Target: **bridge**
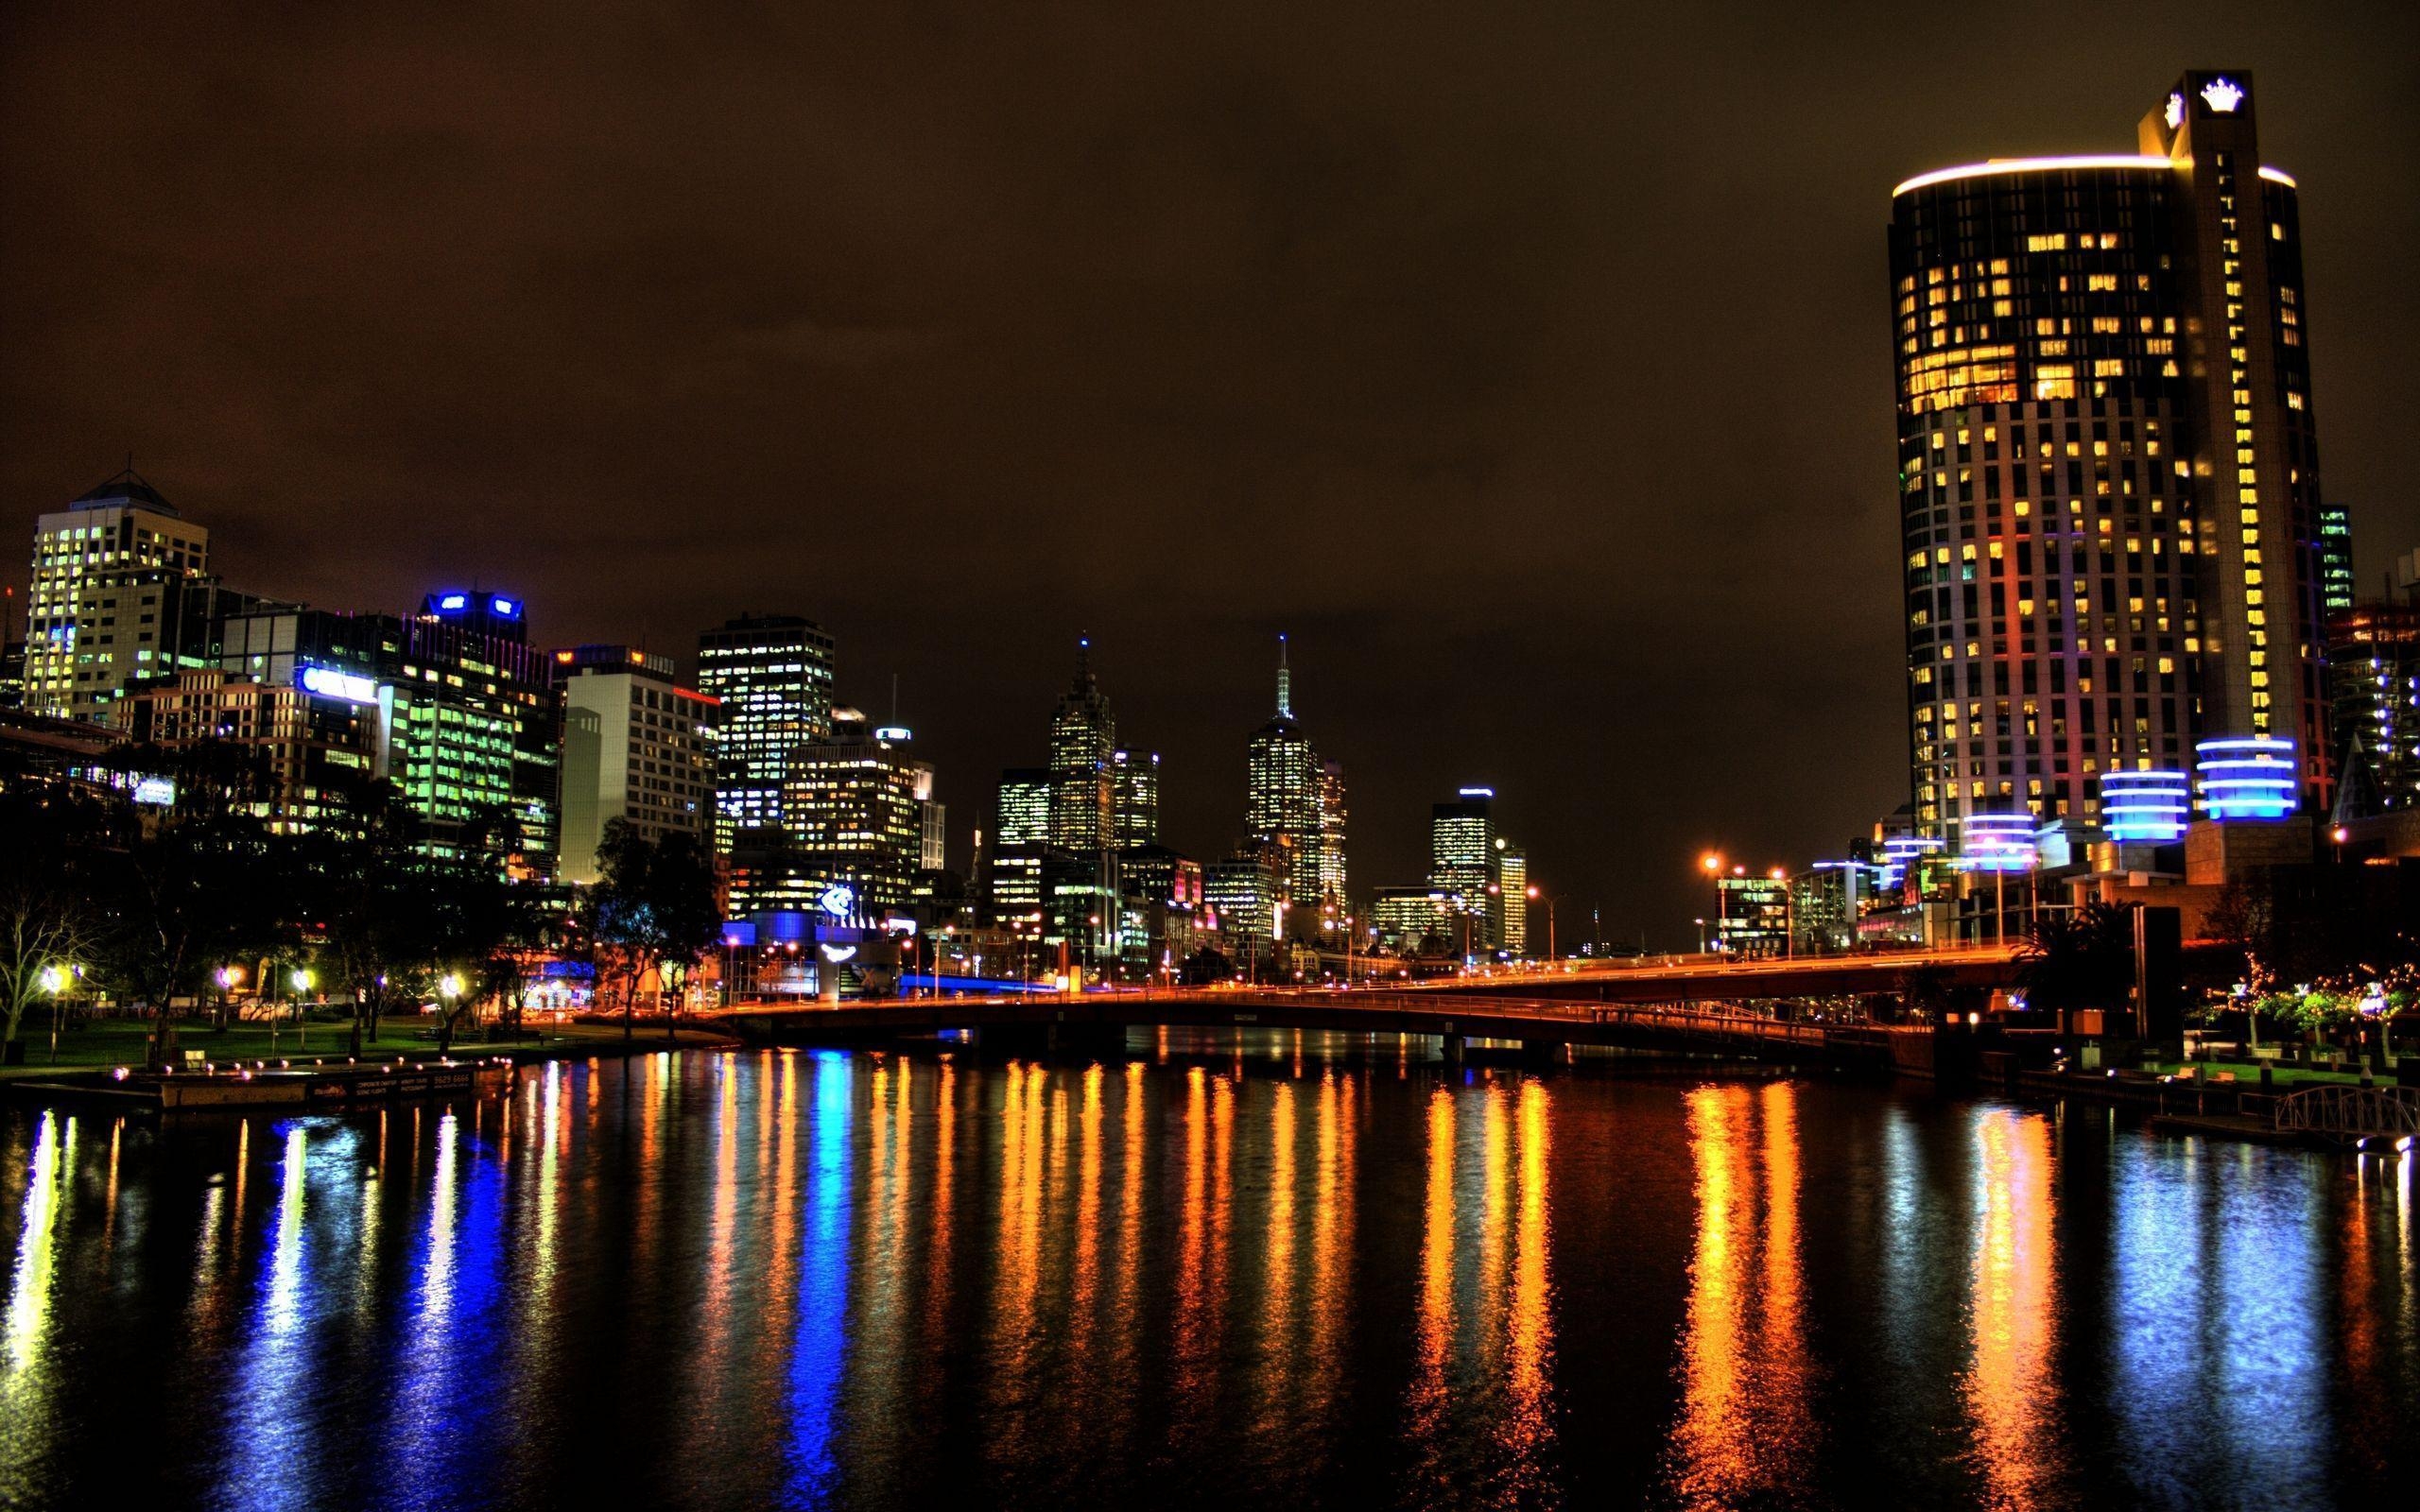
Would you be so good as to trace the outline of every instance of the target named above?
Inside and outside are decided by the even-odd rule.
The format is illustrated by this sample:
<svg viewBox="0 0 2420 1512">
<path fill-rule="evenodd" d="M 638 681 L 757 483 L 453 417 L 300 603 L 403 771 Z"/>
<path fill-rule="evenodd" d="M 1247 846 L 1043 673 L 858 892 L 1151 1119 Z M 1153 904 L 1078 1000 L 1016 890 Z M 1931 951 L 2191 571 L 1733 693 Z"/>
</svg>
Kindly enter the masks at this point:
<svg viewBox="0 0 2420 1512">
<path fill-rule="evenodd" d="M 711 1016 L 743 1038 L 830 1044 L 859 1043 L 968 1030 L 994 1042 L 1071 1046 L 1120 1039 L 1129 1027 L 1298 1030 L 1437 1037 L 1452 1060 L 1471 1040 L 1516 1041 L 1535 1054 L 1582 1045 L 1725 1056 L 1811 1065 L 1886 1067 L 1892 1059 L 1888 1030 L 1772 1019 L 1703 1008 L 1424 990 L 1219 988 L 1038 997 L 976 997 L 828 1005 L 782 1003 L 742 1004 Z"/>
<path fill-rule="evenodd" d="M 1896 991 L 1909 973 L 1929 970 L 1946 988 L 1986 989 L 2013 986 L 2016 977 L 2017 953 L 2013 946 L 1740 960 L 1703 956 L 1646 957 L 1628 961 L 1557 962 L 1538 969 L 1398 983 L 1399 990 L 1637 1004 L 1768 1001 L 1878 994 Z"/>
</svg>

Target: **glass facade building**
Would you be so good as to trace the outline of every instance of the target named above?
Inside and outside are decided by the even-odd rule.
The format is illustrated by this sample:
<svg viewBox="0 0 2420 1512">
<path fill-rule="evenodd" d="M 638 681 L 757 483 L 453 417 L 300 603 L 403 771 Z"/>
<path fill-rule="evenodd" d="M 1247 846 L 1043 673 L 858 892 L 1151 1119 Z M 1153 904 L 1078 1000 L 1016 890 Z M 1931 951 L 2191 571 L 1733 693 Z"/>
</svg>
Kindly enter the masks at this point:
<svg viewBox="0 0 2420 1512">
<path fill-rule="evenodd" d="M 766 832 L 778 838 L 785 828 L 783 799 L 794 755 L 801 747 L 830 736 L 836 658 L 834 638 L 815 622 L 794 615 L 743 615 L 700 635 L 697 691 L 717 700 L 714 828 L 716 850 L 728 853 L 743 844 L 763 844 Z"/>
<path fill-rule="evenodd" d="M 1109 702 L 1089 669 L 1089 639 L 1080 641 L 1077 677 L 1054 708 L 1049 729 L 1048 764 L 1051 776 L 1050 843 L 1059 850 L 1095 854 L 1114 847 L 1115 831 L 1113 760 L 1116 747 L 1115 723 Z"/>
<path fill-rule="evenodd" d="M 1921 175 L 1895 190 L 1891 232 L 1913 799 L 1918 833 L 1952 840 L 1970 815 L 2021 810 L 2041 819 L 2099 820 L 2098 775 L 2114 768 L 2182 770 L 2204 735 L 2273 735 L 2300 742 L 2304 792 L 2323 801 L 2327 783 L 2320 651 L 2323 527 L 2296 186 L 2258 162 L 2251 79 L 2242 73 L 2191 73 L 2142 120 L 2137 154 L 1999 161 Z"/>
</svg>

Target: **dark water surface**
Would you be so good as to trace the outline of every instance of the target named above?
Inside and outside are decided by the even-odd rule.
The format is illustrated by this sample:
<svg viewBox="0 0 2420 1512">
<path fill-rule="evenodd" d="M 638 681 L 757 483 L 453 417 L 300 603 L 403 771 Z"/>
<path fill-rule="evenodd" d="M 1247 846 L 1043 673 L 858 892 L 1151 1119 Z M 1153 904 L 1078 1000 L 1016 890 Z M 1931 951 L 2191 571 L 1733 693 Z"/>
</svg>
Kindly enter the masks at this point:
<svg viewBox="0 0 2420 1512">
<path fill-rule="evenodd" d="M 1236 1054 L 1079 1064 L 845 1054 L 699 1054 L 525 1070 L 510 1097 L 346 1117 L 231 1119 L 158 1130 L 102 1115 L 11 1111 L 0 1125 L 8 1175 L 0 1210 L 0 1499 L 57 1507 L 1213 1505 L 2410 1506 L 2420 1477 L 2412 1162 L 2150 1137 L 2094 1108 L 2046 1109 L 1818 1082 L 1664 1082 L 1447 1069 L 1322 1040 L 1267 1038 Z"/>
</svg>

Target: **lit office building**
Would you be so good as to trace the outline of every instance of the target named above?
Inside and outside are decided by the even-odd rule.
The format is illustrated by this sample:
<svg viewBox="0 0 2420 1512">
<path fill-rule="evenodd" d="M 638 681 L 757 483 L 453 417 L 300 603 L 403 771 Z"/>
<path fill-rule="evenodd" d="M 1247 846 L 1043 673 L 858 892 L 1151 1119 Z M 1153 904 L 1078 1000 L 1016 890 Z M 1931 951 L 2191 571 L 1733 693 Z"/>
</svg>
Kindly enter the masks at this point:
<svg viewBox="0 0 2420 1512">
<path fill-rule="evenodd" d="M 1248 847 L 1231 857 L 1211 863 L 1203 868 L 1203 890 L 1230 954 L 1238 960 L 1267 954 L 1271 949 L 1285 886 L 1285 875 L 1272 851 Z"/>
<path fill-rule="evenodd" d="M 167 567 L 105 568 L 85 581 L 79 597 L 76 628 L 78 691 L 73 701 L 76 716 L 104 722 L 112 720 L 112 703 L 148 682 L 191 670 L 216 670 L 220 658 L 220 637 L 225 620 L 265 608 L 259 597 L 227 589 L 215 578 Z"/>
<path fill-rule="evenodd" d="M 1387 886 L 1377 888 L 1372 902 L 1370 924 L 1380 951 L 1405 956 L 1446 952 L 1459 942 L 1461 923 L 1443 894 L 1427 886 Z"/>
<path fill-rule="evenodd" d="M 1285 897 L 1293 906 L 1316 909 L 1325 896 L 1322 882 L 1324 764 L 1292 713 L 1286 639 L 1281 635 L 1274 715 L 1249 738 L 1246 833 L 1252 845 L 1271 850 L 1278 859 Z"/>
<path fill-rule="evenodd" d="M 799 748 L 784 801 L 803 866 L 823 885 L 846 886 L 860 916 L 910 903 L 920 872 L 927 869 L 927 837 L 940 822 L 933 765 L 908 754 L 911 732 L 903 727 L 873 727 L 856 710 L 834 710 L 830 737 Z"/>
<path fill-rule="evenodd" d="M 784 833 L 782 799 L 795 750 L 830 734 L 836 658 L 834 638 L 819 625 L 797 615 L 743 615 L 700 635 L 698 691 L 717 700 L 714 844 L 722 852 Z"/>
<path fill-rule="evenodd" d="M 1789 944 L 1791 907 L 1789 883 L 1783 877 L 1736 874 L 1719 877 L 1718 949 L 1740 958 L 1785 954 Z"/>
<path fill-rule="evenodd" d="M 2323 799 L 2327 782 L 2319 653 L 2323 529 L 2297 196 L 2290 178 L 2258 163 L 2251 79 L 2241 73 L 2190 73 L 2141 122 L 2139 155 L 2006 160 L 1923 174 L 1895 189 L 1890 241 L 1894 301 L 1913 795 L 1918 833 L 1950 837 L 1975 814 L 2020 810 L 2044 820 L 2098 818 L 2097 775 L 2113 767 L 2183 769 L 2204 736 L 2277 736 L 2299 746 L 2303 790 Z"/>
<path fill-rule="evenodd" d="M 993 924 L 1025 936 L 1039 936 L 1043 916 L 1043 856 L 1048 846 L 1052 775 L 1047 768 L 1013 768 L 1003 771 L 997 790 L 993 828 L 982 848 L 982 885 Z"/>
<path fill-rule="evenodd" d="M 1324 761 L 1322 765 L 1320 786 L 1321 818 L 1319 864 L 1319 886 L 1322 899 L 1341 910 L 1349 906 L 1346 855 L 1348 813 L 1343 769 L 1340 762 Z"/>
<path fill-rule="evenodd" d="M 1110 706 L 1089 668 L 1089 640 L 1080 640 L 1079 664 L 1074 681 L 1054 709 L 1049 730 L 1049 769 L 1051 776 L 1050 844 L 1063 850 L 1093 855 L 1115 845 L 1115 824 L 1112 763 L 1116 748 L 1115 724 Z"/>
<path fill-rule="evenodd" d="M 256 791 L 239 800 L 240 808 L 264 821 L 272 833 L 301 833 L 339 819 L 348 812 L 350 796 L 369 782 L 387 775 L 386 713 L 389 691 L 368 677 L 308 665 L 285 683 L 262 683 L 215 669 L 186 671 L 131 688 L 112 708 L 113 721 L 129 741 L 174 751 L 211 744 L 233 749 L 247 757 L 260 782 Z"/>
<path fill-rule="evenodd" d="M 176 667 L 160 665 L 157 618 L 148 626 L 155 639 L 147 641 L 139 606 L 123 627 L 112 623 L 108 645 L 94 644 L 102 613 L 89 599 L 105 581 L 130 571 L 151 569 L 172 577 L 199 577 L 207 572 L 208 530 L 182 518 L 153 487 L 130 468 L 72 501 L 64 510 L 46 512 L 38 517 L 31 571 L 25 667 L 25 707 L 41 715 L 106 720 L 108 705 L 132 677 L 163 675 Z"/>
<path fill-rule="evenodd" d="M 2352 608 L 2357 596 L 2351 536 L 2349 508 L 2342 505 L 2325 505 L 2320 508 L 2321 608 L 2328 615 Z"/>
<path fill-rule="evenodd" d="M 1495 879 L 1497 891 L 1490 895 L 1497 908 L 1496 936 L 1502 948 L 1515 959 L 1528 954 L 1528 929 L 1527 864 L 1526 853 L 1498 835 L 1494 841 L 1496 852 Z"/>
<path fill-rule="evenodd" d="M 1120 749 L 1114 751 L 1111 762 L 1113 802 L 1113 836 L 1116 850 L 1126 850 L 1157 844 L 1159 829 L 1160 756 L 1156 753 Z"/>
<path fill-rule="evenodd" d="M 685 833 L 704 844 L 711 841 L 715 701 L 698 692 L 676 685 L 673 660 L 620 645 L 588 645 L 554 653 L 562 712 L 562 880 L 592 885 L 603 875 L 597 854 L 609 825 L 619 819 L 650 843 Z"/>
<path fill-rule="evenodd" d="M 2328 655 L 2341 787 L 2336 816 L 2341 819 L 2420 808 L 2420 588 L 2406 584 L 2397 602 L 2359 604 L 2330 618 Z M 2413 577 L 2420 577 L 2420 554 L 2405 558 Z"/>
<path fill-rule="evenodd" d="M 1496 876 L 1497 841 L 1492 816 L 1493 790 L 1485 787 L 1461 788 L 1456 799 L 1432 806 L 1430 889 L 1441 894 L 1454 914 L 1471 916 L 1471 954 L 1490 954 L 1501 945 L 1500 925 L 1502 915 L 1492 900 L 1489 887 L 1499 885 Z"/>
<path fill-rule="evenodd" d="M 450 854 L 467 827 L 499 807 L 510 810 L 522 829 L 525 849 L 514 875 L 542 881 L 553 875 L 559 839 L 560 730 L 551 663 L 544 654 L 527 644 L 523 603 L 507 595 L 455 590 L 427 594 L 420 613 L 401 620 L 391 667 L 367 670 L 393 686 L 389 724 L 389 776 L 424 819 L 431 850 Z"/>
</svg>

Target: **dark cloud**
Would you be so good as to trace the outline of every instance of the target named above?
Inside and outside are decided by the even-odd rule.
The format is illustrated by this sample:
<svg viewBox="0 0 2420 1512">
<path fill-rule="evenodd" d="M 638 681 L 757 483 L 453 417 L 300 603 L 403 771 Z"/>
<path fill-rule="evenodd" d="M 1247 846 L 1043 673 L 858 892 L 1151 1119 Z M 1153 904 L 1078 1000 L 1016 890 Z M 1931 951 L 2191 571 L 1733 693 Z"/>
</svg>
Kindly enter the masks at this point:
<svg viewBox="0 0 2420 1512">
<path fill-rule="evenodd" d="M 1493 781 L 1543 880 L 1621 930 L 1685 937 L 1690 857 L 1710 841 L 1761 861 L 1827 852 L 1904 796 L 1883 223 L 1899 177 L 1995 153 L 2129 147 L 2135 116 L 2188 64 L 2254 69 L 2270 155 L 2304 182 L 2319 401 L 2331 493 L 2355 503 L 2366 577 L 2420 541 L 2411 390 L 2415 24 L 2406 8 L 2199 7 L 2189 19 L 2049 6 L 1978 14 L 1867 8 L 1373 5 L 1298 7 L 1023 5 L 290 8 L 17 6 L 0 29 L 0 534 L 98 479 L 126 453 L 214 532 L 232 580 L 335 606 L 400 607 L 441 579 L 520 585 L 547 640 L 646 639 L 670 649 L 740 608 L 812 612 L 841 634 L 845 695 L 902 710 L 940 758 L 961 844 L 998 766 L 1038 757 L 1046 709 L 1086 629 L 1130 740 L 1165 750 L 1172 837 L 1214 852 L 1240 822 L 1243 736 L 1264 716 L 1272 633 L 1295 632 L 1298 706 L 1351 773 L 1358 882 L 1414 879 L 1429 799 L 1464 781 Z"/>
</svg>

